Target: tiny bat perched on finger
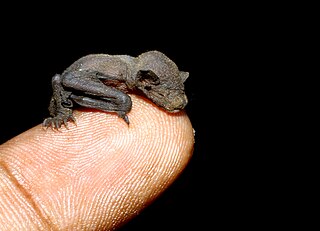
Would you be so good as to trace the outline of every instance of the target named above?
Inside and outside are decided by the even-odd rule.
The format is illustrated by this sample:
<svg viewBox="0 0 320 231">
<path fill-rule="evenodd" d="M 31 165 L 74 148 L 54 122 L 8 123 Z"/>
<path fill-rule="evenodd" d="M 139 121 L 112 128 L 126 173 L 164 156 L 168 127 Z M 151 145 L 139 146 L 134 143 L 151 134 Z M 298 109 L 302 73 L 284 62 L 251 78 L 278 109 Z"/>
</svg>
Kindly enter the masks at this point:
<svg viewBox="0 0 320 231">
<path fill-rule="evenodd" d="M 78 59 L 61 74 L 56 74 L 52 79 L 52 85 L 53 93 L 49 107 L 50 117 L 44 120 L 43 126 L 59 129 L 63 123 L 66 127 L 69 120 L 75 122 L 73 115 L 74 104 L 89 108 L 97 109 L 108 112 L 115 112 L 129 125 L 127 113 L 131 110 L 132 104 L 131 98 L 127 93 L 139 92 L 159 106 L 170 112 L 176 112 L 181 110 L 186 106 L 188 101 L 184 88 L 184 82 L 189 77 L 189 72 L 180 71 L 175 63 L 162 53 L 158 51 L 148 51 L 136 57 L 125 55 L 91 54 Z"/>
</svg>

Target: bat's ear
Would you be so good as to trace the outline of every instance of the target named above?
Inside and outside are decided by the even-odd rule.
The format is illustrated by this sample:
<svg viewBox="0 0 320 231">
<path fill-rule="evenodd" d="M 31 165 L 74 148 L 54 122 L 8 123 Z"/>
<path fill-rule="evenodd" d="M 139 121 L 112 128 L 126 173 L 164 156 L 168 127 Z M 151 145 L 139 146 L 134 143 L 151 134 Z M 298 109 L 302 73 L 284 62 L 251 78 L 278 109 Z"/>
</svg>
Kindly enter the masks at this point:
<svg viewBox="0 0 320 231">
<path fill-rule="evenodd" d="M 153 85 L 158 85 L 160 83 L 160 79 L 159 78 L 153 71 L 149 70 L 139 70 L 137 74 L 137 80 L 142 83 L 146 86 Z"/>
<path fill-rule="evenodd" d="M 180 71 L 180 77 L 183 83 L 184 83 L 189 76 L 189 72 Z"/>
</svg>

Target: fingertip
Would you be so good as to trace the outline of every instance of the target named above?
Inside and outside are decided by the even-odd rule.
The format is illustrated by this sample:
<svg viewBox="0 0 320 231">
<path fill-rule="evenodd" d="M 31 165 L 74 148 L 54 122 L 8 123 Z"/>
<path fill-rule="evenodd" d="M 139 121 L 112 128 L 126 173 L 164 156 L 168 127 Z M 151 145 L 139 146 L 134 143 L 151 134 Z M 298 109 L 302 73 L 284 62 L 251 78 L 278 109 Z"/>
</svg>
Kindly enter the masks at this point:
<svg viewBox="0 0 320 231">
<path fill-rule="evenodd" d="M 116 227 L 132 218 L 163 192 L 177 178 L 187 165 L 192 155 L 194 140 L 192 125 L 186 113 L 182 111 L 178 113 L 172 114 L 160 109 L 149 101 L 137 96 L 132 96 L 134 106 L 128 115 L 130 122 L 129 126 L 116 114 L 90 110 L 75 111 L 77 126 L 69 122 L 69 129 L 62 127 L 58 132 L 51 129 L 43 130 L 41 125 L 26 131 L 0 147 L 1 159 L 6 162 L 9 171 L 14 172 L 18 183 L 24 188 L 28 189 L 28 193 L 38 204 L 41 211 L 46 211 L 52 222 L 59 227 L 70 225 L 82 227 L 86 222 L 86 227 L 92 227 L 96 225 L 110 229 Z M 76 202 L 70 205 L 70 201 Z M 77 224 L 68 224 L 72 222 Z"/>
</svg>

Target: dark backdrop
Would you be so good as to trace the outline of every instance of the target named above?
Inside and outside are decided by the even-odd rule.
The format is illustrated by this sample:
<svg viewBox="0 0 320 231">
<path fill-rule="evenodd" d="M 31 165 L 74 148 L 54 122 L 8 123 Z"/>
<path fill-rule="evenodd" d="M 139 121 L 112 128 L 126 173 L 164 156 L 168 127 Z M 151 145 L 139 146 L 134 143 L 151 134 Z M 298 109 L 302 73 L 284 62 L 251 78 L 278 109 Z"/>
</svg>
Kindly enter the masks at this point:
<svg viewBox="0 0 320 231">
<path fill-rule="evenodd" d="M 121 230 L 221 230 L 221 226 L 225 228 L 254 227 L 257 222 L 264 227 L 273 223 L 273 216 L 267 213 L 265 208 L 271 208 L 271 214 L 277 214 L 276 209 L 272 209 L 272 197 L 277 193 L 269 190 L 265 176 L 275 170 L 267 168 L 265 162 L 278 160 L 265 154 L 273 153 L 272 142 L 275 130 L 269 137 L 267 131 L 272 128 L 272 119 L 275 115 L 270 114 L 265 99 L 272 97 L 277 80 L 271 70 L 277 58 L 274 45 L 280 38 L 270 32 L 274 27 L 268 27 L 269 13 L 261 17 L 261 7 L 252 12 L 252 5 L 225 3 L 225 5 L 184 2 L 175 7 L 170 3 L 152 1 L 146 9 L 131 7 L 121 2 L 121 6 L 98 6 L 87 2 L 81 10 L 53 4 L 39 9 L 37 3 L 32 10 L 29 1 L 23 14 L 16 12 L 16 6 L 1 15 L 1 36 L 0 49 L 1 53 L 0 92 L 0 144 L 42 122 L 48 115 L 48 105 L 51 95 L 51 79 L 54 74 L 60 73 L 73 62 L 81 56 L 92 53 L 126 54 L 134 56 L 148 50 L 160 50 L 175 62 L 181 70 L 191 73 L 185 85 L 189 101 L 186 109 L 195 130 L 195 149 L 190 162 L 179 178 L 152 204 L 134 219 L 124 226 Z M 19 3 L 19 9 L 25 7 Z"/>
<path fill-rule="evenodd" d="M 310 210 L 298 209 L 296 200 L 304 198 L 297 189 L 307 190 L 295 182 L 299 180 L 304 181 L 307 177 L 303 177 L 300 163 L 292 163 L 291 150 L 298 145 L 296 133 L 296 124 L 302 118 L 294 119 L 298 107 L 292 105 L 301 102 L 301 86 L 291 86 L 294 73 L 300 67 L 296 63 L 303 55 L 299 56 L 297 46 L 303 44 L 299 39 L 299 26 L 304 28 L 305 24 L 298 9 L 289 8 L 295 5 L 234 2 L 213 2 L 193 1 L 177 3 L 161 1 L 151 1 L 138 6 L 137 1 L 131 1 L 132 6 L 120 0 L 120 6 L 111 6 L 111 2 L 105 2 L 109 6 L 99 6 L 92 2 L 79 3 L 68 8 L 66 4 L 58 5 L 54 1 L 45 5 L 29 2 L 23 3 L 13 2 L 14 6 L 3 6 L 0 23 L 0 49 L 1 53 L 0 80 L 0 144 L 42 122 L 48 115 L 47 109 L 51 94 L 50 82 L 53 75 L 61 72 L 79 57 L 91 53 L 101 53 L 137 55 L 147 50 L 160 50 L 175 61 L 181 69 L 191 72 L 185 88 L 190 100 L 186 108 L 196 133 L 194 154 L 186 169 L 173 185 L 157 200 L 134 219 L 124 226 L 121 230 L 225 230 L 239 228 L 258 230 L 262 228 L 294 225 L 299 222 L 301 213 Z"/>
<path fill-rule="evenodd" d="M 221 230 L 221 226 L 225 228 L 263 226 L 272 224 L 274 214 L 280 214 L 273 200 L 277 194 L 277 189 L 272 190 L 267 187 L 271 182 L 266 176 L 275 170 L 266 165 L 267 161 L 277 162 L 277 158 L 271 158 L 273 137 L 277 134 L 275 128 L 270 136 L 268 130 L 272 129 L 272 118 L 278 114 L 270 114 L 265 98 L 270 98 L 274 94 L 272 86 L 278 84 L 270 70 L 276 57 L 272 41 L 277 41 L 278 37 L 269 35 L 267 30 L 259 20 L 254 20 L 260 16 L 241 11 L 236 5 L 216 6 L 195 5 L 191 4 L 188 8 L 173 9 L 171 5 L 160 4 L 145 11 L 139 10 L 128 15 L 120 11 L 129 7 L 111 8 L 101 8 L 88 4 L 83 11 L 67 10 L 63 7 L 51 12 L 47 11 L 51 7 L 35 12 L 26 11 L 20 19 L 13 19 L 16 14 L 2 15 L 0 49 L 1 53 L 0 92 L 0 144 L 26 130 L 41 123 L 48 115 L 47 107 L 51 96 L 51 79 L 54 74 L 60 73 L 73 62 L 81 56 L 92 53 L 126 54 L 135 56 L 147 50 L 160 50 L 177 63 L 180 69 L 191 73 L 185 85 L 189 101 L 186 109 L 195 130 L 195 148 L 191 161 L 179 178 L 152 204 L 120 230 Z M 150 11 L 160 6 L 164 7 L 161 12 Z M 270 215 L 265 208 L 271 208 Z"/>
<path fill-rule="evenodd" d="M 290 9 L 291 3 L 282 7 L 277 4 L 262 4 L 238 2 L 213 2 L 193 1 L 177 3 L 161 1 L 152 1 L 138 6 L 137 1 L 125 2 L 119 0 L 120 6 L 115 6 L 117 1 L 105 2 L 108 6 L 87 2 L 69 6 L 51 2 L 43 4 L 29 2 L 23 3 L 12 2 L 13 6 L 6 5 L 1 8 L 4 13 L 0 15 L 0 49 L 1 55 L 0 78 L 0 144 L 24 131 L 42 122 L 48 115 L 47 109 L 51 94 L 51 78 L 56 73 L 60 73 L 74 61 L 84 55 L 91 53 L 104 53 L 137 55 L 144 51 L 156 49 L 165 53 L 176 62 L 181 69 L 190 72 L 190 76 L 186 83 L 186 91 L 190 100 L 186 110 L 196 132 L 194 154 L 188 166 L 177 181 L 157 200 L 137 217 L 122 228 L 122 230 L 218 230 L 231 228 L 272 227 L 276 221 L 282 221 L 285 226 L 297 222 L 284 220 L 284 216 L 295 204 L 296 199 L 289 196 L 299 185 L 294 187 L 287 194 L 280 190 L 290 177 L 291 171 L 286 172 L 282 178 L 279 170 L 288 165 L 289 158 L 281 162 L 281 154 L 286 152 L 289 147 L 296 147 L 291 142 L 280 149 L 274 144 L 281 144 L 286 137 L 284 123 L 288 123 L 293 115 L 286 116 L 282 114 L 292 94 L 281 93 L 290 87 L 291 76 L 286 73 L 297 68 L 284 66 L 288 55 L 294 57 L 296 50 L 297 26 L 304 26 L 303 22 L 292 20 L 296 17 L 301 18 L 299 11 Z M 290 125 L 289 133 L 295 127 L 295 120 Z M 288 28 L 294 28 L 290 34 L 284 35 Z M 285 12 L 293 12 L 294 16 L 287 16 Z M 291 89 L 300 92 L 299 87 Z M 281 94 L 285 94 L 285 98 L 281 100 Z"/>
</svg>

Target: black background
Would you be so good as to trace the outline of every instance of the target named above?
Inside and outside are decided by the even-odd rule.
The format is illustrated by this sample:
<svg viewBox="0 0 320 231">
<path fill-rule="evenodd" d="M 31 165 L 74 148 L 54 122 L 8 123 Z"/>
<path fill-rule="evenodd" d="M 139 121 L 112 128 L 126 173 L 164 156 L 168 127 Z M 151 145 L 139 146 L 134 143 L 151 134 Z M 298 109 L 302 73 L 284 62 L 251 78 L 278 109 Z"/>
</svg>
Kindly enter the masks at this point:
<svg viewBox="0 0 320 231">
<path fill-rule="evenodd" d="M 176 7 L 169 3 L 154 2 L 145 9 L 126 5 L 105 7 L 87 3 L 81 10 L 52 4 L 37 10 L 30 11 L 30 4 L 24 14 L 17 13 L 13 7 L 11 17 L 4 17 L 1 21 L 1 74 L 0 89 L 1 114 L 0 144 L 42 122 L 48 115 L 47 107 L 51 96 L 51 79 L 54 74 L 60 73 L 73 62 L 84 55 L 93 53 L 126 54 L 135 56 L 148 50 L 160 50 L 173 60 L 181 70 L 191 73 L 185 85 L 189 101 L 186 109 L 195 130 L 195 148 L 190 162 L 179 178 L 152 204 L 120 230 L 212 230 L 224 228 L 245 227 L 268 226 L 275 219 L 261 210 L 271 207 L 273 193 L 267 188 L 268 182 L 263 175 L 271 172 L 267 169 L 262 175 L 261 173 L 270 157 L 263 154 L 270 150 L 271 142 L 269 138 L 265 139 L 261 134 L 270 123 L 272 116 L 266 109 L 260 109 L 265 99 L 258 97 L 271 80 L 268 71 L 273 64 L 265 55 L 273 52 L 272 43 L 276 38 L 269 35 L 263 20 L 258 20 L 260 11 L 251 12 L 243 5 L 226 4 L 226 5 L 183 4 Z"/>
</svg>

